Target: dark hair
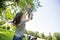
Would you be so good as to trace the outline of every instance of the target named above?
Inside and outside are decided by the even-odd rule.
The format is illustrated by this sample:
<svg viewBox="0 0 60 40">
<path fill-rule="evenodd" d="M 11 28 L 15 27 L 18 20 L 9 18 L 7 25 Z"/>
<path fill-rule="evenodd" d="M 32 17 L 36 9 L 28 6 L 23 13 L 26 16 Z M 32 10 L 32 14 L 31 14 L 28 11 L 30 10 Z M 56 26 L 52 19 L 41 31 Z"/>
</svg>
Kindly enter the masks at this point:
<svg viewBox="0 0 60 40">
<path fill-rule="evenodd" d="M 18 12 L 12 22 L 14 25 L 18 25 L 20 23 L 21 19 L 21 17 L 23 14 L 24 13 L 20 12 L 19 13 Z"/>
</svg>

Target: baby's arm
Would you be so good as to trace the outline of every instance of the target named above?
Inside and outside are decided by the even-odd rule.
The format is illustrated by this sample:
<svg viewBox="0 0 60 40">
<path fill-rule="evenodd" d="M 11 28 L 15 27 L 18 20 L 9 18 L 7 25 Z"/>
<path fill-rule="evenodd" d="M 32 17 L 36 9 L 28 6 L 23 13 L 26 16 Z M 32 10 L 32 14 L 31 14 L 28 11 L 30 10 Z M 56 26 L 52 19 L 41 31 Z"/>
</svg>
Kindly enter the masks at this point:
<svg viewBox="0 0 60 40">
<path fill-rule="evenodd" d="M 32 17 L 32 12 L 30 12 L 30 17 Z"/>
<path fill-rule="evenodd" d="M 31 20 L 33 19 L 33 15 L 32 10 L 30 10 L 30 14 Z"/>
</svg>

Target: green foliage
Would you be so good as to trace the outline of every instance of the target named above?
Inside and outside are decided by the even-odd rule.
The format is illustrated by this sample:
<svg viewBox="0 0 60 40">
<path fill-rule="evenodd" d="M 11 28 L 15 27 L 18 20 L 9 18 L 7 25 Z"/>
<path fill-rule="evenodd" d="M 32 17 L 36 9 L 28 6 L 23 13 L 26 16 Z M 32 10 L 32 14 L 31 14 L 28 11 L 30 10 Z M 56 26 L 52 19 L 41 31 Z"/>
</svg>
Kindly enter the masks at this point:
<svg viewBox="0 0 60 40">
<path fill-rule="evenodd" d="M 5 29 L 1 29 L 0 27 L 0 39 L 3 40 L 12 40 L 14 35 L 14 31 L 7 30 Z M 60 33 L 57 32 L 52 35 L 45 36 L 46 40 L 60 40 Z M 28 32 L 26 33 L 31 34 L 36 37 L 41 34 L 37 33 L 39 32 L 27 31 L 27 30 L 24 32 Z M 23 40 L 26 40 L 25 36 L 24 38 L 23 36 Z"/>
<path fill-rule="evenodd" d="M 60 33 L 56 32 L 54 33 L 52 34 L 54 35 L 51 35 L 45 36 L 45 39 L 48 40 L 60 40 Z"/>
<path fill-rule="evenodd" d="M 54 40 L 60 40 L 60 33 L 56 32 L 55 34 L 54 32 L 53 39 Z"/>
<path fill-rule="evenodd" d="M 17 6 L 18 6 L 23 9 L 26 9 L 27 8 L 27 4 L 30 4 L 31 5 L 33 10 L 36 10 L 36 8 L 40 7 L 40 1 L 38 0 L 16 0 L 18 1 L 14 0 L 13 0 L 4 0 L 0 1 L 0 8 L 1 10 L 0 11 L 6 9 L 7 6 L 12 6 L 12 5 Z M 13 4 L 8 4 L 8 1 L 11 2 L 13 2 Z M 5 1 L 6 2 L 7 2 L 8 5 L 6 5 Z M 18 5 L 16 5 L 16 4 L 17 4 Z"/>
<path fill-rule="evenodd" d="M 32 10 L 36 10 L 39 6 L 40 8 L 40 1 L 38 0 L 20 0 L 18 4 L 18 6 L 22 7 L 21 8 L 26 10 L 28 4 L 30 4 L 32 8 Z"/>
<path fill-rule="evenodd" d="M 25 34 L 28 34 L 28 32 L 25 28 Z"/>
<path fill-rule="evenodd" d="M 10 25 L 10 28 L 13 30 L 11 31 L 15 31 L 16 27 L 14 25 Z"/>
<path fill-rule="evenodd" d="M 9 24 L 5 24 L 1 27 L 4 29 L 8 30 L 15 31 L 16 27 L 15 29 L 15 26 Z"/>
<path fill-rule="evenodd" d="M 14 32 L 9 30 L 3 29 L 0 28 L 0 40 L 13 40 Z M 26 40 L 26 38 L 24 37 L 21 39 Z"/>
<path fill-rule="evenodd" d="M 10 9 L 7 8 L 4 14 L 5 15 L 3 15 L 6 20 L 11 20 L 12 19 L 14 15 L 11 13 Z"/>
<path fill-rule="evenodd" d="M 5 21 L 4 20 L 0 20 L 0 25 L 6 24 L 5 23 Z"/>
<path fill-rule="evenodd" d="M 1 0 L 0 3 L 0 8 L 5 9 L 5 4 L 3 3 L 7 0 Z"/>
<path fill-rule="evenodd" d="M 41 33 L 41 38 L 44 39 L 45 37 L 44 33 Z"/>
<path fill-rule="evenodd" d="M 0 40 L 12 40 L 14 33 L 11 31 L 3 29 L 0 28 Z"/>
<path fill-rule="evenodd" d="M 48 40 L 52 40 L 52 36 L 48 36 L 47 39 Z"/>
<path fill-rule="evenodd" d="M 52 40 L 57 40 L 57 39 L 54 35 Z"/>
<path fill-rule="evenodd" d="M 29 31 L 25 30 L 25 34 L 31 35 L 37 37 L 39 37 L 39 32 L 37 32 Z"/>
<path fill-rule="evenodd" d="M 31 4 L 32 7 L 33 5 L 33 1 L 25 0 L 20 0 L 19 4 L 18 2 L 18 7 L 19 5 L 22 9 L 26 9 L 27 8 L 27 4 Z"/>
<path fill-rule="evenodd" d="M 25 10 L 27 9 L 27 5 L 30 4 L 31 6 L 33 11 L 35 11 L 37 8 L 40 7 L 40 1 L 39 0 L 17 0 L 17 1 L 16 0 L 2 0 L 0 1 L 0 17 L 6 20 L 11 20 L 13 18 L 14 15 L 14 13 L 16 14 L 16 11 L 17 11 L 17 7 L 20 7 L 18 8 L 19 11 L 19 8 L 21 9 L 24 9 Z M 13 10 L 14 9 L 13 15 L 12 13 L 11 10 Z M 10 9 L 10 7 L 13 9 Z M 4 12 L 3 16 L 2 14 Z M 9 7 L 9 6 L 11 6 Z M 13 2 L 13 3 L 12 3 Z M 8 4 L 8 5 L 7 4 Z M 9 7 L 9 8 L 8 7 Z"/>
<path fill-rule="evenodd" d="M 47 40 L 52 40 L 53 39 L 51 33 L 49 31 L 49 35 L 44 38 Z"/>
</svg>

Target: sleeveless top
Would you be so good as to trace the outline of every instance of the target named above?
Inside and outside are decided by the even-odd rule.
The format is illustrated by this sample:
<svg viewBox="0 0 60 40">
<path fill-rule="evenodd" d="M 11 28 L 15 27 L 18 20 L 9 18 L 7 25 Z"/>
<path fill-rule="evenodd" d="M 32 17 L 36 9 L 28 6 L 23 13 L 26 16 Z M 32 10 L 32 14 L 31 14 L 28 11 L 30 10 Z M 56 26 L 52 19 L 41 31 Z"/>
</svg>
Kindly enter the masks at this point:
<svg viewBox="0 0 60 40">
<path fill-rule="evenodd" d="M 23 18 L 20 23 L 16 26 L 15 36 L 20 37 L 22 37 L 24 33 L 25 27 L 25 20 Z M 22 26 L 22 30 L 21 28 Z"/>
</svg>

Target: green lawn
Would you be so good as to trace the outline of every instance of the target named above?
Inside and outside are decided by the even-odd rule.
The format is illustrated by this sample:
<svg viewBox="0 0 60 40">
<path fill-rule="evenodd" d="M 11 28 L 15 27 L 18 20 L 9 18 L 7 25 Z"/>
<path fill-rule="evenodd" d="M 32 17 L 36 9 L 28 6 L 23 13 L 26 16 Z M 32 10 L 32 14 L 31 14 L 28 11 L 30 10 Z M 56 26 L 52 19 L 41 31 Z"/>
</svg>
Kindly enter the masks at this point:
<svg viewBox="0 0 60 40">
<path fill-rule="evenodd" d="M 11 30 L 0 29 L 0 40 L 12 40 L 13 38 L 14 32 L 10 31 Z M 22 39 L 25 40 L 25 38 Z"/>
<path fill-rule="evenodd" d="M 1 29 L 0 27 L 0 40 L 12 40 L 13 38 L 14 32 L 9 30 Z M 39 39 L 36 40 L 45 40 L 43 39 L 37 38 Z M 26 40 L 25 36 L 24 38 L 23 36 L 23 40 Z"/>
<path fill-rule="evenodd" d="M 0 40 L 12 40 L 13 38 L 14 33 L 11 31 L 3 29 L 0 29 Z"/>
</svg>

